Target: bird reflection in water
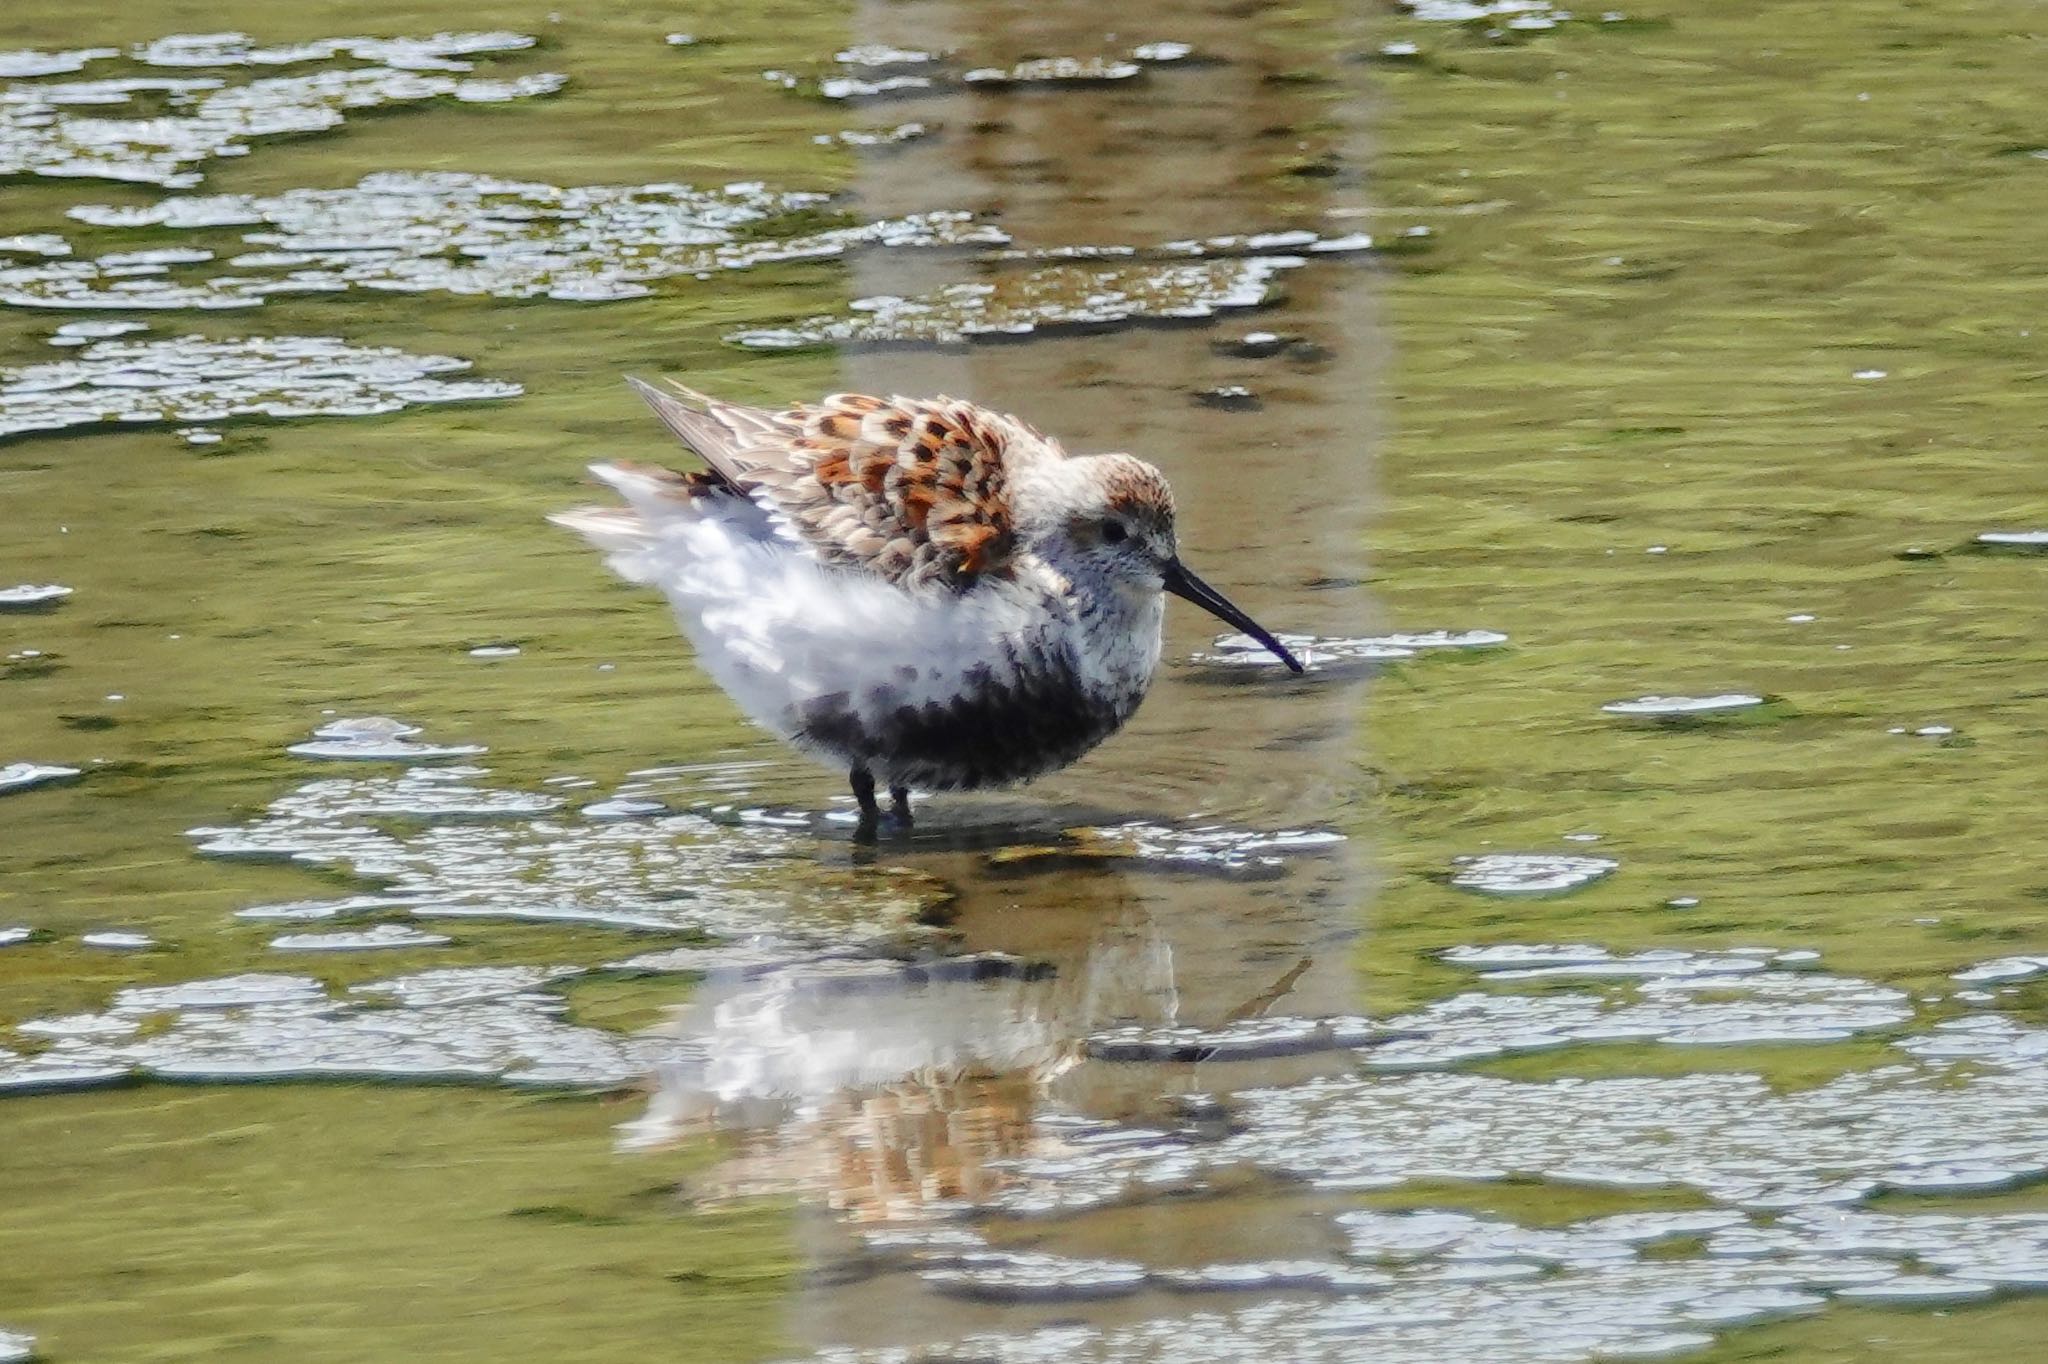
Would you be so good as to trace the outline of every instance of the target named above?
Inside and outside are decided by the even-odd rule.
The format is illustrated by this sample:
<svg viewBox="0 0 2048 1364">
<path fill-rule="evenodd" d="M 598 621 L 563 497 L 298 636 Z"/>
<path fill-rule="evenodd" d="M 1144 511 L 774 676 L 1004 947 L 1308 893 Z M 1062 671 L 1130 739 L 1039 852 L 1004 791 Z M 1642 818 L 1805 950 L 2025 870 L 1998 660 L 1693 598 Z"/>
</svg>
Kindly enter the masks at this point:
<svg viewBox="0 0 2048 1364">
<path fill-rule="evenodd" d="M 1171 947 L 1148 915 L 1133 911 L 1104 926 L 1071 963 L 985 953 L 918 962 L 836 960 L 785 967 L 746 979 L 710 983 L 670 1026 L 703 1059 L 678 1061 L 655 1075 L 644 1115 L 621 1128 L 622 1149 L 655 1150 L 712 1132 L 727 1136 L 733 1152 L 685 1191 L 700 1204 L 793 1193 L 815 1198 L 857 1222 L 915 1219 L 986 1201 L 1003 1187 L 1006 1161 L 1056 1150 L 1058 1125 L 1041 1121 L 1050 1112 L 1079 1110 L 1083 1104 L 1084 1040 L 1092 1030 L 1128 1024 L 1172 1024 L 1178 1011 Z"/>
</svg>

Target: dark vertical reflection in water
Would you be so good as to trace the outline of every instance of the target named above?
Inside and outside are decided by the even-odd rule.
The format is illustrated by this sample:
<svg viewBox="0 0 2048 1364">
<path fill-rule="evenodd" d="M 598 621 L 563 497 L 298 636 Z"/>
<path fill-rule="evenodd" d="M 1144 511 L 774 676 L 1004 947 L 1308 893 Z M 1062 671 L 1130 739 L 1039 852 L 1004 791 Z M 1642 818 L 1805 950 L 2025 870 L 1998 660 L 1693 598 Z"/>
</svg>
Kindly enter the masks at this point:
<svg viewBox="0 0 2048 1364">
<path fill-rule="evenodd" d="M 1180 604 L 1171 609 L 1163 675 L 1131 730 L 1074 769 L 1007 797 L 931 802 L 916 841 L 891 853 L 947 877 L 960 891 L 954 926 L 962 952 L 1004 952 L 1051 966 L 1052 981 L 1005 988 L 1016 1053 L 960 1067 L 957 1038 L 930 1037 L 932 1064 L 828 1103 L 782 1155 L 809 1161 L 843 1208 L 802 1215 L 814 1273 L 794 1312 L 795 1345 L 933 1340 L 958 1334 L 961 1310 L 900 1275 L 846 1276 L 853 1222 L 915 1208 L 922 1192 L 972 1198 L 990 1178 L 981 1165 L 1028 1142 L 1045 1111 L 1157 1122 L 1175 1094 L 1225 1091 L 1336 1064 L 1327 1057 L 1229 1065 L 1114 1064 L 1077 1058 L 1079 1036 L 1122 1021 L 1216 1026 L 1264 1015 L 1330 1016 L 1359 1007 L 1351 962 L 1366 887 L 1354 844 L 1291 862 L 1271 880 L 1171 874 L 1137 864 L 1080 868 L 1058 858 L 1016 860 L 998 875 L 987 849 L 1071 824 L 1145 818 L 1266 830 L 1348 826 L 1360 684 L 1268 673 L 1234 684 L 1199 675 L 1185 661 L 1222 627 Z M 1137 4 L 1115 10 L 1079 3 L 981 5 L 939 1 L 858 6 L 854 42 L 957 51 L 978 66 L 1038 55 L 1117 55 L 1144 41 L 1176 40 L 1213 59 L 1110 88 L 964 94 L 846 111 L 848 125 L 936 122 L 939 134 L 867 160 L 857 183 L 864 217 L 943 207 L 988 211 L 1022 246 L 1125 245 L 1298 226 L 1348 231 L 1359 100 L 1293 77 L 1305 65 L 1341 79 L 1341 34 L 1257 6 Z M 1272 628 L 1346 634 L 1370 624 L 1356 569 L 1370 499 L 1376 340 L 1367 269 L 1331 260 L 1292 272 L 1282 304 L 1205 327 L 1149 328 L 964 350 L 853 352 L 842 357 L 842 383 L 853 391 L 947 392 L 1026 416 L 1080 451 L 1127 449 L 1161 464 L 1175 485 L 1187 558 Z M 1138 1207 L 1097 1233 L 1096 1252 L 1163 1248 L 1157 1238 L 1206 1226 L 1217 1243 L 1165 1249 L 1170 1259 L 1223 1259 L 1297 1238 L 1286 1210 L 1225 1204 L 1192 1223 Z M 975 278 L 987 266 L 920 253 L 869 253 L 853 267 L 853 295 L 912 294 Z M 1255 330 L 1302 335 L 1321 349 L 1315 359 L 1229 357 L 1212 344 Z M 1196 404 L 1195 392 L 1240 383 L 1260 394 L 1262 411 L 1225 413 Z M 985 1038 L 987 993 L 961 988 L 960 1031 Z M 1287 175 L 1287 166 L 1328 155 L 1337 176 Z"/>
</svg>

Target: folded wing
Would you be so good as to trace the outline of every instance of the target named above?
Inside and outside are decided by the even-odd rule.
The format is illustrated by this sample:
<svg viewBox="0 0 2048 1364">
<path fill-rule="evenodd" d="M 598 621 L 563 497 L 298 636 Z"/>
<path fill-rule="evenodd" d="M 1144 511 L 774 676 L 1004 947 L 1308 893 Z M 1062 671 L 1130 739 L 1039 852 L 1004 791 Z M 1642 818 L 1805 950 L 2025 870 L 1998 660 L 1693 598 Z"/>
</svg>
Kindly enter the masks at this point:
<svg viewBox="0 0 2048 1364">
<path fill-rule="evenodd" d="M 702 456 L 713 472 L 708 478 L 750 498 L 773 518 L 780 530 L 825 564 L 877 575 L 908 587 L 934 586 L 959 591 L 1014 572 L 1018 548 L 1009 495 L 1010 476 L 1027 459 L 1064 457 L 1057 445 L 1021 421 L 944 397 L 927 400 L 840 394 L 778 413 L 714 400 L 676 384 L 665 390 L 633 379 L 633 385 L 672 433 Z"/>
</svg>

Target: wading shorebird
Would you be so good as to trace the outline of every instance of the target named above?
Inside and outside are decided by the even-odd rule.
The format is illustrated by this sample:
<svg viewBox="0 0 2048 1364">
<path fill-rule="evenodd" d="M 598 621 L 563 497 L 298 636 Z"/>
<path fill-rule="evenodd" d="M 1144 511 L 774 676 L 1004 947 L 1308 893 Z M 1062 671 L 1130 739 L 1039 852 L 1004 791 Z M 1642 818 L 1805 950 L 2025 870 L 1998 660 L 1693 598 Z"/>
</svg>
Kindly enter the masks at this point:
<svg viewBox="0 0 2048 1364">
<path fill-rule="evenodd" d="M 1298 674 L 1302 666 L 1276 639 L 1179 561 L 1171 490 L 1158 469 L 1126 453 L 1074 456 L 1025 422 L 960 400 L 836 395 L 776 413 L 628 380 L 670 430 L 709 465 L 702 473 L 615 461 L 591 467 L 628 505 L 576 509 L 549 518 L 589 539 L 623 578 L 662 589 L 706 671 L 758 725 L 849 776 L 866 836 L 878 826 L 877 784 L 888 787 L 895 819 L 910 824 L 910 792 L 971 789 L 1019 783 L 1070 764 L 1120 729 L 1146 695 L 1161 653 L 1164 592 L 1192 601 L 1260 642 Z"/>
</svg>

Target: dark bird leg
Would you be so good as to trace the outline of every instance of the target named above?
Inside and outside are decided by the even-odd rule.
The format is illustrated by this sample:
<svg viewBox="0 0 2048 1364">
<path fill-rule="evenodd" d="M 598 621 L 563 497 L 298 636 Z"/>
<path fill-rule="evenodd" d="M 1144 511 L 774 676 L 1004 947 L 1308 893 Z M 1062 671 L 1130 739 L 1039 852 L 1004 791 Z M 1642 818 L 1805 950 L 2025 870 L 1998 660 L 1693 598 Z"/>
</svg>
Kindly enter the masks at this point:
<svg viewBox="0 0 2048 1364">
<path fill-rule="evenodd" d="M 875 837 L 880 817 L 880 810 L 875 797 L 875 783 L 872 774 L 864 768 L 856 767 L 849 772 L 849 780 L 859 808 L 859 817 L 856 829 L 856 838 L 871 841 Z"/>
<path fill-rule="evenodd" d="M 901 786 L 891 786 L 889 792 L 891 800 L 891 812 L 894 822 L 901 828 L 908 829 L 914 825 L 909 788 Z"/>
</svg>

